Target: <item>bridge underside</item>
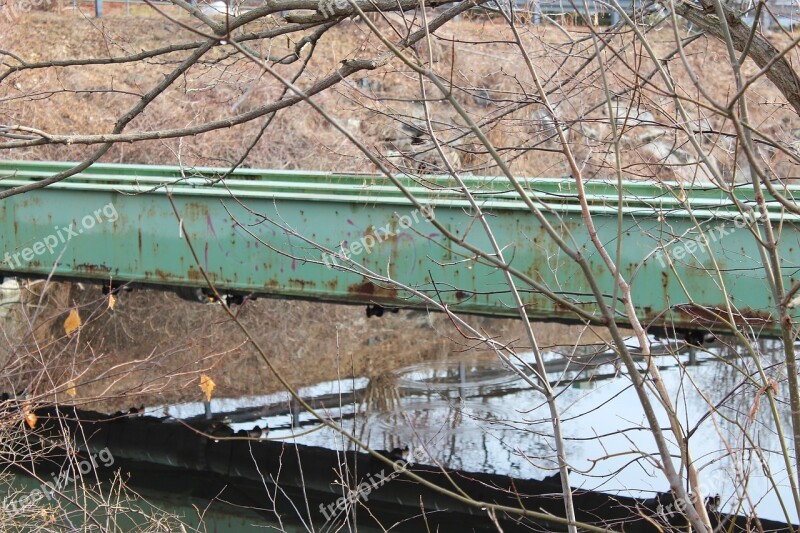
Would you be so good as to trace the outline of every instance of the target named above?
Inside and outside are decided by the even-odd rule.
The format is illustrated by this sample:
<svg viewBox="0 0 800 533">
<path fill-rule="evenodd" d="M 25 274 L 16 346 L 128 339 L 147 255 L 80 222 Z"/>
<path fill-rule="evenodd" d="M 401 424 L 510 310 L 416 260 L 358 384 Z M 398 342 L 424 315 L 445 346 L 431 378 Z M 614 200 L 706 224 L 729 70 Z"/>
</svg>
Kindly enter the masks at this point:
<svg viewBox="0 0 800 533">
<path fill-rule="evenodd" d="M 152 286 L 164 288 L 208 288 L 208 280 L 221 293 L 401 307 L 434 308 L 429 298 L 455 312 L 518 317 L 502 271 L 465 247 L 446 238 L 428 216 L 470 246 L 491 253 L 490 241 L 473 217 L 465 198 L 446 177 L 404 181 L 425 209 L 417 208 L 385 178 L 308 172 L 283 172 L 243 169 L 219 183 L 220 170 L 102 164 L 56 185 L 0 201 L 0 274 Z M 718 190 L 694 188 L 679 196 L 662 187 L 632 182 L 623 184 L 623 201 L 620 205 L 616 184 L 589 183 L 589 202 L 599 238 L 631 283 L 634 303 L 642 323 L 660 328 L 729 330 L 729 322 L 765 335 L 776 335 L 774 304 L 757 243 L 730 199 Z M 503 178 L 468 177 L 515 277 L 531 319 L 585 322 L 600 317 L 598 302 L 582 269 L 561 249 Z M 577 247 L 587 259 L 607 305 L 613 306 L 623 324 L 623 305 L 608 269 L 592 244 L 576 198 L 573 181 L 561 179 L 523 179 L 533 201 L 542 208 L 560 236 Z M 800 253 L 795 218 L 774 208 L 769 217 L 782 223 L 779 251 L 786 287 L 797 281 Z M 68 168 L 69 164 L 0 162 L 0 189 L 27 184 Z M 751 189 L 741 189 L 736 197 L 753 206 Z"/>
</svg>

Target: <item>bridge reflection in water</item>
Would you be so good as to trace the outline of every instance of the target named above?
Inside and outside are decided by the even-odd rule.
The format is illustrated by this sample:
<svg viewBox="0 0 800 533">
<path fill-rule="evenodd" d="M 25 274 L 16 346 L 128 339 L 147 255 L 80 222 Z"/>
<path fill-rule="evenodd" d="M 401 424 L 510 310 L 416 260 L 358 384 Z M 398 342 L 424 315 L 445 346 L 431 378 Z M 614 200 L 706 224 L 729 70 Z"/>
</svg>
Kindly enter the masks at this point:
<svg viewBox="0 0 800 533">
<path fill-rule="evenodd" d="M 493 359 L 469 358 L 419 364 L 369 380 L 324 383 L 302 390 L 303 397 L 378 449 L 401 449 L 408 446 L 417 462 L 473 472 L 507 475 L 522 479 L 544 479 L 554 474 L 553 445 L 546 404 L 539 404 L 528 386 Z M 678 399 L 679 414 L 687 431 L 694 428 L 689 441 L 695 457 L 702 457 L 703 486 L 707 496 L 719 495 L 723 512 L 749 512 L 752 501 L 760 518 L 785 521 L 778 499 L 791 500 L 790 487 L 778 484 L 778 495 L 753 455 L 746 461 L 747 450 L 728 451 L 725 443 L 742 442 L 744 426 L 753 442 L 759 442 L 772 474 L 780 479 L 786 468 L 768 409 L 752 412 L 759 391 L 746 385 L 747 358 L 734 347 L 717 343 L 701 349 L 667 341 L 653 348 L 668 390 Z M 560 390 L 559 404 L 563 409 L 564 431 L 574 487 L 627 497 L 650 498 L 669 489 L 660 473 L 650 462 L 624 453 L 633 449 L 656 454 L 657 450 L 629 381 L 610 350 L 600 346 L 583 346 L 549 353 L 549 379 Z M 346 442 L 305 412 L 293 417 L 290 402 L 278 395 L 266 397 L 214 401 L 216 416 L 226 417 L 233 430 L 270 426 L 269 437 L 335 449 L 348 448 Z M 780 342 L 764 340 L 756 346 L 765 367 L 782 360 Z M 202 418 L 200 404 L 187 404 L 165 408 L 174 416 Z M 751 501 L 740 500 L 742 482 L 735 473 L 749 461 L 752 473 L 746 482 Z M 687 376 L 707 397 L 686 388 Z M 789 424 L 788 406 L 782 405 L 784 423 Z M 658 414 L 667 423 L 663 411 Z"/>
</svg>

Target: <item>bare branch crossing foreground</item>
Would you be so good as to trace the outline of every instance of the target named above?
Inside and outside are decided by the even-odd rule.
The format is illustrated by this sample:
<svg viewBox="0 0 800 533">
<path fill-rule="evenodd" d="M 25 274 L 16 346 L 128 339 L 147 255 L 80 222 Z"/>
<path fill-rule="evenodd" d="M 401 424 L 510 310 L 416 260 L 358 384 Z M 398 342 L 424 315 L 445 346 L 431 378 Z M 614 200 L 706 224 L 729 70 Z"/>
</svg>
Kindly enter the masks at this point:
<svg viewBox="0 0 800 533">
<path fill-rule="evenodd" d="M 546 435 L 547 450 L 515 449 L 534 468 L 557 472 L 563 505 L 558 516 L 472 498 L 452 479 L 438 485 L 406 468 L 397 474 L 486 514 L 502 530 L 500 515 L 571 531 L 624 530 L 624 524 L 579 520 L 573 497 L 576 474 L 612 485 L 619 471 L 638 468 L 654 473 L 653 485 L 670 494 L 643 518 L 658 531 L 741 530 L 721 518 L 720 512 L 745 515 L 756 532 L 766 500 L 784 523 L 799 521 L 800 388 L 796 355 L 800 275 L 783 253 L 800 208 L 793 196 L 800 166 L 800 38 L 771 1 L 750 5 L 719 0 L 646 2 L 632 11 L 617 1 L 572 3 L 560 13 L 497 0 L 447 1 L 267 0 L 255 6 L 227 4 L 222 14 L 182 0 L 143 6 L 137 16 L 112 15 L 102 20 L 9 2 L 0 5 L 0 152 L 5 160 L 73 161 L 69 169 L 49 172 L 36 181 L 0 190 L 0 211 L 12 199 L 58 183 L 102 161 L 179 165 L 184 175 L 158 188 L 189 181 L 201 165 L 225 169 L 211 181 L 224 185 L 238 168 L 279 168 L 364 173 L 364 180 L 402 194 L 415 218 L 400 226 L 412 232 L 420 220 L 445 239 L 452 263 L 428 266 L 476 265 L 501 274 L 503 292 L 521 323 L 525 336 L 506 343 L 399 275 L 391 263 L 370 269 L 363 259 L 377 247 L 394 245 L 399 232 L 390 224 L 330 247 L 271 213 L 257 212 L 241 193 L 225 200 L 302 247 L 277 248 L 259 240 L 258 231 L 229 212 L 242 237 L 268 253 L 292 258 L 300 269 L 328 267 L 412 295 L 414 304 L 445 315 L 450 335 L 467 347 L 491 353 L 528 387 L 530 404 L 515 406 L 526 430 Z M 154 352 L 122 365 L 110 364 L 73 330 L 55 333 L 45 300 L 61 312 L 75 305 L 47 281 L 26 287 L 17 327 L 4 325 L 3 380 L 31 392 L 26 403 L 15 402 L 0 430 L 13 442 L 34 406 L 74 400 L 76 387 L 108 379 L 91 401 L 153 392 L 158 388 L 145 380 L 121 393 L 131 375 L 162 371 L 171 354 Z M 612 351 L 616 376 L 631 386 L 642 416 L 614 438 L 645 430 L 649 443 L 591 458 L 595 467 L 580 472 L 564 425 L 578 415 L 564 398 L 575 378 L 567 371 L 554 378 L 548 353 L 522 295 L 531 291 L 546 297 Z M 395 464 L 349 426 L 303 399 L 244 315 L 228 305 L 204 266 L 202 244 L 182 234 L 191 266 L 207 283 L 206 297 L 221 302 L 230 332 L 260 361 L 256 373 L 278 384 L 321 424 L 389 469 Z M 650 227 L 615 213 L 600 219 L 590 207 L 588 187 L 608 182 L 614 205 L 625 206 L 626 183 L 657 184 L 671 211 L 654 209 L 662 228 L 645 260 L 664 270 L 660 280 L 639 276 L 642 266 L 623 268 L 622 249 Z M 704 308 L 677 273 L 686 267 L 703 271 L 709 285 L 725 294 L 730 257 L 754 246 L 771 307 L 751 310 L 729 296 L 725 307 Z M 548 273 L 520 261 L 516 244 L 498 238 L 497 221 L 485 197 L 499 188 L 542 228 L 543 241 L 529 239 L 525 245 L 541 251 Z M 684 298 L 670 305 L 695 312 L 697 332 L 652 327 L 638 310 L 642 295 L 671 280 L 683 288 Z M 717 388 L 705 386 L 677 349 L 655 354 L 655 335 L 675 337 L 729 368 L 730 379 Z M 531 176 L 566 177 L 586 239 L 539 196 Z M 353 502 L 321 504 L 322 515 L 298 503 L 297 517 L 309 528 L 356 527 L 345 518 L 371 503 L 356 490 Z M 0 271 L 10 273 L 35 257 L 59 254 L 57 232 L 4 257 Z M 715 224 L 715 213 L 686 196 L 702 189 L 735 210 L 735 226 Z M 436 206 L 456 194 L 470 223 L 456 226 L 437 217 Z M 697 430 L 711 426 L 723 444 L 713 457 L 698 452 Z M 781 335 L 776 349 L 765 349 L 767 341 L 748 316 L 768 316 Z M 116 287 L 109 279 L 107 299 L 92 314 L 100 322 L 114 311 Z M 106 493 L 85 492 L 102 507 L 125 494 L 123 484 Z M 722 498 L 709 480 L 717 462 L 728 466 Z M 167 375 L 174 382 L 215 366 L 205 361 Z M 665 356 L 680 368 L 680 385 L 673 386 L 662 373 Z M 677 234 L 667 218 L 676 211 L 689 222 L 689 230 Z M 765 476 L 768 495 L 751 493 L 751 477 Z M 147 519 L 161 528 L 174 523 L 174 517 L 153 512 Z M 578 279 L 563 279 L 558 262 L 569 261 Z M 688 412 L 689 398 L 701 398 L 703 413 Z M 106 224 L 131 215 L 108 208 Z M 92 505 L 81 504 L 81 514 L 93 521 Z M 545 420 L 526 419 L 542 405 Z M 185 215 L 173 204 L 177 228 Z M 574 358 L 583 342 L 570 338 Z M 574 286 L 585 287 L 585 294 L 569 296 Z M 581 298 L 591 298 L 593 311 L 581 306 Z M 365 207 L 378 200 L 363 193 Z M 33 46 L 29 32 L 42 32 Z"/>
</svg>

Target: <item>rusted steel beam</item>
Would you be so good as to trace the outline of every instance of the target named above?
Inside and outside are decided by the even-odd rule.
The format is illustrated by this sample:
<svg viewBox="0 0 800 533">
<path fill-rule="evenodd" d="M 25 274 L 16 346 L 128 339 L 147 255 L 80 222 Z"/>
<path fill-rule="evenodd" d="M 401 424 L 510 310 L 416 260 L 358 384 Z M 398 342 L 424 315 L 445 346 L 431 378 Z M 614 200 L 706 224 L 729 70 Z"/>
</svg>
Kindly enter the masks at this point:
<svg viewBox="0 0 800 533">
<path fill-rule="evenodd" d="M 221 169 L 102 164 L 50 187 L 0 201 L 0 273 L 31 277 L 51 274 L 68 279 L 127 282 L 166 287 L 206 287 L 203 270 L 220 292 L 398 307 L 426 307 L 426 303 L 415 295 L 347 268 L 344 254 L 366 269 L 398 281 L 448 305 L 453 311 L 498 316 L 518 316 L 501 272 L 442 235 L 426 217 L 430 217 L 472 245 L 491 253 L 487 237 L 473 220 L 464 195 L 445 177 L 403 178 L 426 210 L 419 211 L 387 179 L 375 176 L 293 171 L 239 170 L 221 184 Z M 620 269 L 632 283 L 634 303 L 644 323 L 669 328 L 726 330 L 725 321 L 771 335 L 777 332 L 773 300 L 757 244 L 740 211 L 726 194 L 716 189 L 691 188 L 675 189 L 638 182 L 623 183 L 622 204 L 615 183 L 589 182 L 588 199 L 600 239 L 614 258 L 620 245 Z M 528 314 L 535 319 L 579 321 L 599 316 L 597 300 L 579 266 L 561 251 L 503 178 L 467 177 L 467 182 L 489 215 L 493 231 L 512 267 L 539 285 L 519 281 Z M 609 305 L 615 306 L 623 323 L 623 305 L 613 287 L 612 277 L 590 241 L 573 184 L 569 179 L 521 179 L 562 237 L 576 244 L 587 258 Z M 786 213 L 771 203 L 769 218 L 781 223 L 779 250 L 786 287 L 800 279 L 800 249 L 797 217 Z M 67 163 L 0 162 L 0 189 L 34 182 L 68 167 Z M 752 189 L 742 188 L 735 193 L 742 205 L 754 206 Z M 183 237 L 191 240 L 201 262 L 197 265 Z M 166 191 L 171 193 L 179 218 L 174 212 Z"/>
</svg>

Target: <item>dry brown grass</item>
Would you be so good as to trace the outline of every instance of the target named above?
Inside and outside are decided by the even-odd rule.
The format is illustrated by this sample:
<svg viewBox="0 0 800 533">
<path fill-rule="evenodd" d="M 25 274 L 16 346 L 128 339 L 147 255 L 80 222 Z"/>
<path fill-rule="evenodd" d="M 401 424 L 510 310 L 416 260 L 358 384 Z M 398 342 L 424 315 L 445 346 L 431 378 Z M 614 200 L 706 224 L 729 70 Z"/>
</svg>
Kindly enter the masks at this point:
<svg viewBox="0 0 800 533">
<path fill-rule="evenodd" d="M 58 133 L 110 131 L 115 120 L 186 54 L 177 53 L 142 65 L 75 67 L 22 73 L 9 79 L 0 90 L 0 122 L 27 125 Z M 499 20 L 483 18 L 451 23 L 438 32 L 432 42 L 434 68 L 459 87 L 454 94 L 477 121 L 501 114 L 507 104 L 535 91 L 529 75 L 510 43 L 511 34 Z M 100 55 L 120 55 L 197 37 L 160 17 L 112 15 L 98 21 L 68 14 L 28 13 L 18 25 L 1 27 L 4 48 L 23 52 L 28 61 Z M 218 47 L 128 127 L 128 131 L 179 127 L 237 115 L 277 97 L 282 87 L 250 62 L 239 60 L 212 61 L 231 51 Z M 396 148 L 421 152 L 416 159 L 434 159 L 431 146 L 405 147 L 396 118 L 419 119 L 419 82 L 396 60 L 385 67 L 348 81 L 316 97 L 316 101 L 381 154 Z M 272 127 L 251 153 L 245 166 L 350 171 L 374 171 L 367 159 L 308 106 L 302 105 L 279 113 Z M 564 36 L 551 26 L 523 26 L 522 31 L 542 79 L 565 86 L 564 97 L 552 96 L 563 121 L 570 123 L 604 99 L 596 73 L 570 78 L 568 73 L 583 60 L 592 43 L 566 46 Z M 263 124 L 259 121 L 191 138 L 115 146 L 104 158 L 105 162 L 182 163 L 190 165 L 226 165 L 235 162 Z M 493 122 L 487 129 L 490 137 L 511 162 L 512 169 L 522 175 L 565 175 L 564 157 L 539 149 L 547 125 L 541 121 L 542 107 L 533 104 Z M 320 42 L 301 82 L 303 86 L 329 73 L 344 59 L 373 57 L 381 50 L 378 41 L 363 24 L 348 21 L 327 33 Z M 586 160 L 588 175 L 611 176 L 610 133 L 600 110 L 588 115 L 584 126 L 571 128 L 570 141 L 580 160 Z M 795 142 L 794 133 L 800 125 L 768 80 L 755 83 L 750 99 L 753 122 L 781 140 Z M 724 65 L 725 49 L 715 40 L 699 39 L 687 51 L 690 64 L 700 73 L 714 78 L 707 86 L 713 97 L 722 100 L 732 93 L 732 74 Z M 617 55 L 608 76 L 612 93 L 637 84 L 637 77 L 651 71 L 652 64 L 639 47 L 632 47 L 630 33 L 616 37 L 606 59 Z M 674 171 L 665 171 L 653 161 L 658 158 L 638 140 L 644 129 L 628 127 L 623 134 L 625 171 L 634 179 L 676 178 Z M 674 105 L 657 77 L 648 87 L 625 97 L 666 125 L 677 123 Z M 473 136 L 454 143 L 455 163 L 460 170 L 491 174 L 497 172 Z M 434 127 L 445 141 L 458 138 L 466 127 L 449 106 L 435 101 L 430 103 Z M 12 157 L 76 161 L 88 152 L 83 147 L 53 146 L 12 153 Z M 682 95 L 703 101 L 677 59 L 669 65 Z M 651 41 L 658 55 L 664 56 L 675 47 L 671 28 L 651 32 Z M 717 138 L 713 154 L 724 171 L 730 171 L 736 161 L 732 148 Z M 290 52 L 294 38 L 279 37 L 267 43 L 272 56 Z M 795 176 L 798 170 L 778 154 L 771 163 L 781 176 Z M 472 95 L 486 88 L 499 103 L 488 108 L 478 105 Z M 732 131 L 726 121 L 710 116 L 711 126 L 721 131 Z M 297 65 L 277 67 L 286 77 L 297 71 Z M 571 28 L 575 39 L 586 36 L 585 28 Z M 691 114 L 703 116 L 702 108 L 687 103 Z M 683 147 L 687 141 L 679 135 L 670 142 Z M 427 45 L 416 47 L 421 57 L 428 57 Z M 747 62 L 745 72 L 756 72 L 756 65 Z"/>
</svg>

